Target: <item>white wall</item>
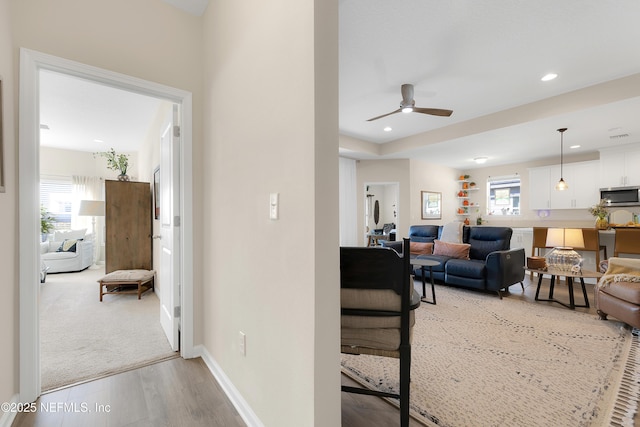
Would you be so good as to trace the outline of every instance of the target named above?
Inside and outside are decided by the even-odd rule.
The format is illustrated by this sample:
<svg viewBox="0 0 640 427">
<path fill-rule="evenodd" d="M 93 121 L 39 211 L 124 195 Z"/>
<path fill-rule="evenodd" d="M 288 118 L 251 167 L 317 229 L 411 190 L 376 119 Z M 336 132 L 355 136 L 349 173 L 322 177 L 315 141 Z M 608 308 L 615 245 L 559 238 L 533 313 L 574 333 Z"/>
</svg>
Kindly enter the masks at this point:
<svg viewBox="0 0 640 427">
<path fill-rule="evenodd" d="M 5 243 L 0 247 L 0 271 L 2 271 L 0 307 L 0 340 L 3 344 L 0 349 L 0 402 L 10 402 L 18 392 L 19 330 L 18 321 L 18 258 L 17 254 L 18 240 L 18 228 L 17 207 L 18 203 L 17 186 L 17 131 L 17 105 L 16 101 L 17 91 L 17 80 L 14 76 L 14 60 L 12 38 L 12 24 L 9 0 L 0 0 L 0 77 L 2 81 L 3 143 L 2 167 L 4 171 L 5 192 L 0 194 L 0 240 Z M 0 424 L 9 417 L 9 413 L 0 412 Z"/>
<path fill-rule="evenodd" d="M 194 176 L 201 177 L 202 169 L 201 155 L 202 147 L 202 19 L 185 13 L 161 1 L 155 0 L 113 0 L 106 2 L 63 0 L 31 0 L 13 1 L 9 12 L 8 0 L 0 0 L 0 73 L 10 76 L 15 65 L 16 72 L 19 48 L 23 47 L 193 92 L 193 120 Z M 0 397 L 6 402 L 17 390 L 18 327 L 16 317 L 18 279 L 16 257 L 17 237 L 6 236 L 1 259 L 6 286 L 13 285 L 12 291 L 5 292 L 2 304 L 12 304 L 2 311 L 3 331 L 11 331 L 3 342 L 8 343 L 0 352 L 0 361 L 3 367 L 0 385 Z M 9 161 L 10 189 L 6 195 L 0 195 L 4 199 L 0 211 L 3 221 L 2 233 L 15 234 L 17 202 L 15 179 L 16 147 L 14 129 L 9 128 L 5 134 L 9 141 L 5 146 Z M 195 343 L 202 343 L 202 305 L 197 303 L 201 298 L 202 251 L 195 249 L 195 319 Z M 202 219 L 200 198 L 194 196 L 194 229 L 200 229 Z M 18 91 L 17 79 L 10 78 L 9 97 Z M 194 195 L 202 192 L 201 179 L 194 179 Z M 195 247 L 201 247 L 204 236 L 195 233 Z M 5 119 L 13 120 L 13 108 L 5 112 Z M 6 372 L 7 366 L 14 367 L 13 372 Z M 9 316 L 14 320 L 5 322 L 4 316 Z"/>
<path fill-rule="evenodd" d="M 459 189 L 457 181 L 461 172 L 438 164 L 429 163 L 418 160 L 410 160 L 411 174 L 411 197 L 410 201 L 411 217 L 411 225 L 416 225 L 420 224 L 429 225 L 441 225 L 450 222 L 464 220 L 464 217 L 460 217 L 456 216 L 456 210 L 458 206 L 457 193 Z M 422 220 L 421 191 L 440 192 L 442 196 L 442 218 L 439 220 Z"/>
<path fill-rule="evenodd" d="M 203 248 L 203 267 L 204 345 L 265 426 L 340 426 L 338 229 L 337 0 L 308 0 L 248 1 L 220 0 L 211 3 L 205 15 L 205 67 L 204 164 L 202 200 L 207 217 L 200 232 L 206 237 Z M 269 220 L 269 193 L 280 193 L 280 219 Z M 240 330 L 247 335 L 247 356 L 242 356 L 238 346 Z"/>
</svg>

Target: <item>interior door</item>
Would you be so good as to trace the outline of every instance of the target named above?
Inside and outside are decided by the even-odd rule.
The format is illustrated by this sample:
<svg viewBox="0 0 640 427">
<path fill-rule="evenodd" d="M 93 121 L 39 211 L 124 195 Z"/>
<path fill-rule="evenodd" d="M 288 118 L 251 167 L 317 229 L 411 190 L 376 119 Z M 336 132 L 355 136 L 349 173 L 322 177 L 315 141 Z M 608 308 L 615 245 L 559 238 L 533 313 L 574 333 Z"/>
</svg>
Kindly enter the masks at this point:
<svg viewBox="0 0 640 427">
<path fill-rule="evenodd" d="M 160 243 L 161 251 L 159 267 L 160 297 L 160 310 L 161 324 L 173 350 L 179 351 L 179 326 L 181 301 L 180 296 L 180 228 L 179 205 L 180 200 L 179 163 L 180 145 L 179 106 L 173 104 L 173 110 L 167 116 L 161 129 L 160 168 L 160 189 L 159 194 L 160 218 Z"/>
</svg>

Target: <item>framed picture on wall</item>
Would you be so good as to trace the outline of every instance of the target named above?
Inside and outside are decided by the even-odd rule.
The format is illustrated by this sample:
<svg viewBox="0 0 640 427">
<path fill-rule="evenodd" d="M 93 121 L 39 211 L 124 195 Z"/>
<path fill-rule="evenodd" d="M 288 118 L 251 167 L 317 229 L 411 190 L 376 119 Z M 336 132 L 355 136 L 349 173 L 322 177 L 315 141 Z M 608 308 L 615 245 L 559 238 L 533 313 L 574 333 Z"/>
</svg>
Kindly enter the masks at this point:
<svg viewBox="0 0 640 427">
<path fill-rule="evenodd" d="M 160 193 L 160 170 L 159 166 L 155 168 L 153 175 L 153 190 L 154 212 L 154 218 L 159 221 L 160 215 L 160 199 L 159 201 Z"/>
<path fill-rule="evenodd" d="M 434 219 L 441 219 L 441 213 L 442 209 L 441 202 L 441 193 L 439 192 L 421 191 L 421 205 L 422 209 L 421 218 L 429 220 Z"/>
</svg>

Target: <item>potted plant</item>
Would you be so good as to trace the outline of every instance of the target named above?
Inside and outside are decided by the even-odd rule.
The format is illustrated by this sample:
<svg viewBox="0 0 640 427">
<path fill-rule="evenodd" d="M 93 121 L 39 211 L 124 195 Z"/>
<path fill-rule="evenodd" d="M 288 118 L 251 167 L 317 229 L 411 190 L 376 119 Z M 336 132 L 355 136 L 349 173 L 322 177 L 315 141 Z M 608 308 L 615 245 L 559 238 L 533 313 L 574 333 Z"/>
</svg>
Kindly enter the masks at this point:
<svg viewBox="0 0 640 427">
<path fill-rule="evenodd" d="M 121 154 L 117 154 L 112 147 L 109 151 L 103 152 L 98 152 L 93 154 L 103 157 L 107 160 L 107 168 L 115 171 L 119 171 L 118 180 L 123 181 L 128 181 L 129 179 L 127 172 L 129 164 L 129 155 Z"/>
<path fill-rule="evenodd" d="M 607 219 L 608 213 L 605 200 L 600 200 L 599 203 L 589 208 L 589 212 L 596 218 L 595 228 L 604 230 L 607 229 L 609 224 Z"/>
<path fill-rule="evenodd" d="M 41 235 L 43 243 L 47 239 L 47 235 L 51 233 L 54 229 L 55 217 L 48 212 L 44 206 L 41 206 L 40 210 L 41 218 Z"/>
</svg>

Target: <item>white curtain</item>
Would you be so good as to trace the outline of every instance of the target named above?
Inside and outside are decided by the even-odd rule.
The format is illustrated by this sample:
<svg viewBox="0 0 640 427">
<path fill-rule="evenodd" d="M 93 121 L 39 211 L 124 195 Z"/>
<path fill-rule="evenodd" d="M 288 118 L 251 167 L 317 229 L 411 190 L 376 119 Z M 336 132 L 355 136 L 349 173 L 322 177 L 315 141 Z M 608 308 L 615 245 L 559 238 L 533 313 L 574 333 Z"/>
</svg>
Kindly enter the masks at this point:
<svg viewBox="0 0 640 427">
<path fill-rule="evenodd" d="M 93 217 L 83 216 L 78 215 L 81 200 L 104 200 L 103 193 L 103 181 L 100 177 L 90 176 L 77 176 L 72 176 L 73 194 L 73 200 L 71 220 L 71 229 L 78 229 L 86 228 L 88 233 L 95 232 L 96 242 L 102 241 L 98 239 L 99 235 L 98 231 L 102 229 L 100 225 L 104 220 L 100 217 L 96 217 L 96 230 L 92 230 L 92 225 Z"/>
<path fill-rule="evenodd" d="M 339 157 L 339 212 L 340 246 L 357 246 L 357 197 L 356 174 L 356 160 Z"/>
</svg>

